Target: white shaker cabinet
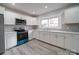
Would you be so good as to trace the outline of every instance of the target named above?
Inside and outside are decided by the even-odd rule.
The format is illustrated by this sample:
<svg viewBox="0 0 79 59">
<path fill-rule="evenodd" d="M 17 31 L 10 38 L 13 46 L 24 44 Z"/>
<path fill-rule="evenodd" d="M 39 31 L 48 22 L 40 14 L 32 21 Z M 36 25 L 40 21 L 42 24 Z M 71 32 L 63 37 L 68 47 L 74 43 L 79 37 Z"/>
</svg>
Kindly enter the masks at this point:
<svg viewBox="0 0 79 59">
<path fill-rule="evenodd" d="M 5 8 L 1 6 L 0 7 L 0 14 L 4 14 Z"/>
<path fill-rule="evenodd" d="M 68 49 L 75 52 L 79 52 L 79 34 L 71 33 L 61 33 L 57 32 L 45 31 L 34 31 L 33 34 L 32 38 L 35 38 L 45 42 L 49 43 L 53 45 L 55 45 L 59 47 L 61 47 L 67 49 Z"/>
<path fill-rule="evenodd" d="M 20 14 L 18 13 L 16 13 L 12 11 L 6 10 L 4 13 L 4 24 L 7 25 L 15 25 L 15 22 L 16 18 L 26 20 L 26 25 L 37 25 L 38 23 L 36 18 L 34 17 L 29 16 Z"/>
<path fill-rule="evenodd" d="M 27 23 L 27 25 L 31 25 L 32 21 L 31 22 L 32 18 L 30 17 L 26 17 Z"/>
<path fill-rule="evenodd" d="M 16 12 L 15 18 L 22 19 L 21 14 L 17 13 Z"/>
<path fill-rule="evenodd" d="M 79 52 L 79 35 L 75 34 L 65 34 L 65 48 L 75 52 Z"/>
<path fill-rule="evenodd" d="M 45 38 L 44 31 L 39 31 L 39 40 L 45 41 Z"/>
<path fill-rule="evenodd" d="M 57 33 L 51 32 L 49 34 L 49 40 L 51 44 L 56 45 L 57 45 Z"/>
<path fill-rule="evenodd" d="M 56 45 L 60 47 L 63 47 L 64 49 L 65 43 L 65 38 L 64 40 L 65 36 L 64 38 L 64 33 L 57 33 L 57 44 Z"/>
<path fill-rule="evenodd" d="M 17 33 L 15 32 L 5 32 L 5 48 L 8 49 L 17 45 Z"/>
<path fill-rule="evenodd" d="M 75 23 L 79 23 L 79 6 L 75 6 L 67 9 L 65 9 L 64 14 L 64 23 L 67 24 Z"/>
<path fill-rule="evenodd" d="M 38 23 L 36 18 L 32 18 L 32 25 L 37 25 Z"/>
<path fill-rule="evenodd" d="M 28 17 L 26 18 L 27 20 L 27 25 L 37 25 L 38 23 L 36 18 L 34 17 Z"/>
<path fill-rule="evenodd" d="M 28 37 L 30 41 L 32 39 L 36 37 L 34 36 L 35 34 L 33 30 L 29 30 L 28 33 Z"/>
<path fill-rule="evenodd" d="M 65 42 L 64 44 L 65 40 L 64 37 L 64 33 L 62 33 L 50 32 L 49 35 L 49 42 L 50 40 L 49 44 L 50 43 L 57 46 L 64 48 Z"/>
<path fill-rule="evenodd" d="M 22 19 L 22 20 L 26 20 L 26 16 L 22 14 L 16 13 L 15 18 Z"/>
<path fill-rule="evenodd" d="M 49 32 L 45 31 L 40 31 L 39 34 L 40 41 L 41 40 L 45 42 L 49 43 Z"/>
<path fill-rule="evenodd" d="M 32 33 L 32 37 L 38 39 L 40 39 L 39 35 L 39 31 L 33 31 Z"/>
<path fill-rule="evenodd" d="M 7 25 L 15 25 L 15 13 L 14 13 L 10 11 L 5 11 L 4 18 L 4 24 Z"/>
</svg>

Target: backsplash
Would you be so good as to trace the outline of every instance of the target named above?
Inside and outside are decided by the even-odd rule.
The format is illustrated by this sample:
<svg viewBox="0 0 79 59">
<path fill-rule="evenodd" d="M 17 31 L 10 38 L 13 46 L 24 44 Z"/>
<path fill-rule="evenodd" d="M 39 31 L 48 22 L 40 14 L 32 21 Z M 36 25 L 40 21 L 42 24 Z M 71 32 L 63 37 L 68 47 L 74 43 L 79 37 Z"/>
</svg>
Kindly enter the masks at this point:
<svg viewBox="0 0 79 59">
<path fill-rule="evenodd" d="M 5 31 L 14 31 L 14 29 L 19 29 L 19 28 L 27 30 L 33 30 L 37 28 L 37 26 L 28 25 L 24 26 L 26 25 L 5 25 L 4 28 Z"/>
<path fill-rule="evenodd" d="M 24 26 L 14 25 L 5 25 L 4 28 L 5 31 L 14 31 L 14 29 L 18 29 L 19 27 L 24 28 Z"/>
<path fill-rule="evenodd" d="M 62 30 L 72 31 L 79 32 L 79 24 L 70 24 L 66 25 L 64 24 L 62 28 Z"/>
</svg>

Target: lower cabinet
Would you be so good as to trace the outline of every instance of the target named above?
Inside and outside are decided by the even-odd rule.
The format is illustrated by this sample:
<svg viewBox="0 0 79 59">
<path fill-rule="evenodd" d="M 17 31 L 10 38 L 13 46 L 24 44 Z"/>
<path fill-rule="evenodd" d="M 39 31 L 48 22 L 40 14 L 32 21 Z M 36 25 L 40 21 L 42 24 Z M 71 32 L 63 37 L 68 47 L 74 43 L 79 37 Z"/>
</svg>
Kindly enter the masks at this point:
<svg viewBox="0 0 79 59">
<path fill-rule="evenodd" d="M 49 33 L 45 31 L 40 31 L 39 34 L 39 39 L 45 42 L 49 42 Z"/>
<path fill-rule="evenodd" d="M 55 32 L 41 31 L 36 31 L 35 33 L 34 31 L 33 38 L 36 38 L 43 41 L 51 44 L 54 45 L 67 49 L 75 52 L 79 52 L 79 35 L 78 34 L 66 33 L 61 33 Z"/>
<path fill-rule="evenodd" d="M 65 48 L 75 52 L 79 52 L 79 35 L 75 34 L 65 34 Z"/>
<path fill-rule="evenodd" d="M 55 45 L 57 45 L 57 33 L 53 33 L 55 32 L 51 33 L 53 32 L 49 32 L 49 43 Z"/>
<path fill-rule="evenodd" d="M 31 40 L 33 36 L 33 34 L 35 34 L 33 30 L 29 30 L 28 32 L 28 36 L 29 40 Z"/>
<path fill-rule="evenodd" d="M 56 45 L 60 47 L 64 48 L 65 44 L 65 38 L 64 40 L 65 36 L 64 38 L 64 33 L 57 33 L 57 44 Z"/>
<path fill-rule="evenodd" d="M 50 32 L 49 39 L 51 40 L 49 40 L 51 44 L 61 47 L 63 47 L 64 48 L 65 43 L 64 45 L 65 40 L 64 37 L 64 33 L 60 33 Z"/>
<path fill-rule="evenodd" d="M 6 45 L 5 43 L 5 48 L 8 49 L 12 47 L 17 45 L 17 33 L 15 32 L 5 32 L 5 41 Z"/>
<path fill-rule="evenodd" d="M 61 47 L 64 47 L 64 41 L 65 43 L 64 34 L 62 33 L 51 32 L 45 31 L 36 31 L 34 32 L 33 33 L 32 38 L 35 38 L 48 43 Z"/>
<path fill-rule="evenodd" d="M 30 36 L 32 40 L 34 38 L 39 39 L 39 32 L 37 31 L 33 31 Z"/>
</svg>

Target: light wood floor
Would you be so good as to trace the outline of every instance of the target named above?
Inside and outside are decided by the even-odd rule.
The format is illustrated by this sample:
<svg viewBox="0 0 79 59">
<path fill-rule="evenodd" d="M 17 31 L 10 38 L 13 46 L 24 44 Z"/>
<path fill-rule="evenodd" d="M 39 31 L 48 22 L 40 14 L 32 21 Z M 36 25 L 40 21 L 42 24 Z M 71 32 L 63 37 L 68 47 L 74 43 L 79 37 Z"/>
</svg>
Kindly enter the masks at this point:
<svg viewBox="0 0 79 59">
<path fill-rule="evenodd" d="M 6 51 L 3 55 L 63 55 L 67 54 L 67 55 L 69 54 L 65 53 L 67 51 L 64 50 L 50 45 L 42 42 L 35 39 L 36 40 L 32 40 L 25 44 L 12 48 Z"/>
</svg>

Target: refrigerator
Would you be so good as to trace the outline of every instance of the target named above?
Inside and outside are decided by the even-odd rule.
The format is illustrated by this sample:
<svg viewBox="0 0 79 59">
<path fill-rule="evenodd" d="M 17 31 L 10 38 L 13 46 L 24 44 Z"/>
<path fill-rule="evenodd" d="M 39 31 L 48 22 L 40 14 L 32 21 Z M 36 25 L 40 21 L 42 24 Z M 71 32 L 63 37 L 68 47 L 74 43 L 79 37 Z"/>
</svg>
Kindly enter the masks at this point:
<svg viewBox="0 0 79 59">
<path fill-rule="evenodd" d="M 4 15 L 2 14 L 0 14 L 0 54 L 4 53 L 5 51 L 5 46 L 4 33 Z"/>
</svg>

